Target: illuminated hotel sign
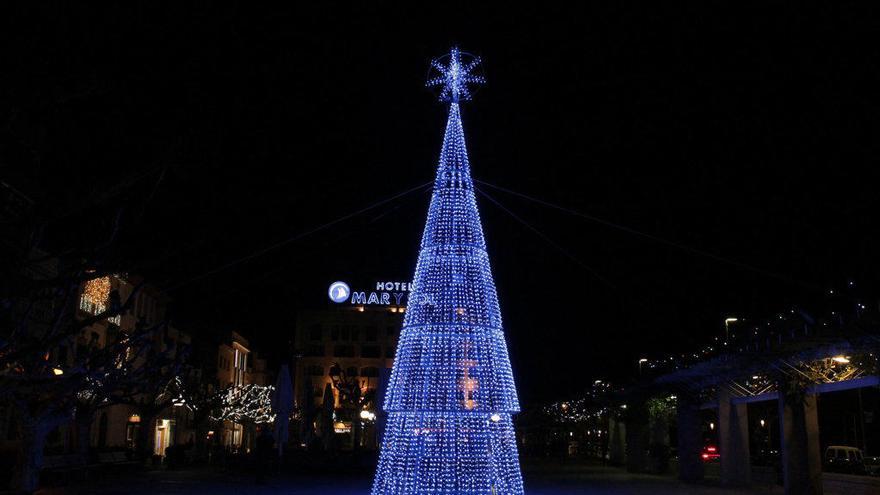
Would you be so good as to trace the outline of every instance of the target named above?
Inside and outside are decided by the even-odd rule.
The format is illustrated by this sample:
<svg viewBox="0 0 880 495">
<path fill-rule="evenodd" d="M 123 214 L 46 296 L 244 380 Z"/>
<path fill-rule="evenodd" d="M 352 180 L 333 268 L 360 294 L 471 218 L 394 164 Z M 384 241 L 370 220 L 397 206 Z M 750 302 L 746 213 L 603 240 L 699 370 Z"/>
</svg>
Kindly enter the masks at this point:
<svg viewBox="0 0 880 495">
<path fill-rule="evenodd" d="M 350 294 L 350 287 L 344 282 L 338 281 L 331 284 L 328 290 L 328 295 L 331 300 L 336 303 L 340 303 L 345 302 L 348 298 Z"/>
<path fill-rule="evenodd" d="M 331 284 L 328 290 L 328 296 L 333 303 L 342 304 L 347 302 L 353 305 L 387 305 L 402 306 L 406 304 L 408 294 L 413 288 L 413 284 L 409 282 L 375 282 L 375 290 L 371 291 L 362 291 L 352 290 L 347 283 L 340 281 L 336 281 Z"/>
</svg>

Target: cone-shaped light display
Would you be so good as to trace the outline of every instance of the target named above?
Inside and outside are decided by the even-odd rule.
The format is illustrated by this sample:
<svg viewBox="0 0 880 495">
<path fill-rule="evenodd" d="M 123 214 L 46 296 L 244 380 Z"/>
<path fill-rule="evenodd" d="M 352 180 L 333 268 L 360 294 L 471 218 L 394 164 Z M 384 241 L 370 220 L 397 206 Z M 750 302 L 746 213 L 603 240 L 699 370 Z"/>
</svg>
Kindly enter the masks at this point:
<svg viewBox="0 0 880 495">
<path fill-rule="evenodd" d="M 431 63 L 438 76 L 429 79 L 428 85 L 441 87 L 440 99 L 449 104 L 448 120 L 410 297 L 384 405 L 388 418 L 372 495 L 438 495 L 443 494 L 520 495 L 523 488 L 511 415 L 520 411 L 505 341 L 496 290 L 492 276 L 469 167 L 459 105 L 471 96 L 470 86 L 484 81 L 476 72 L 480 60 L 453 49 L 448 55 Z"/>
</svg>

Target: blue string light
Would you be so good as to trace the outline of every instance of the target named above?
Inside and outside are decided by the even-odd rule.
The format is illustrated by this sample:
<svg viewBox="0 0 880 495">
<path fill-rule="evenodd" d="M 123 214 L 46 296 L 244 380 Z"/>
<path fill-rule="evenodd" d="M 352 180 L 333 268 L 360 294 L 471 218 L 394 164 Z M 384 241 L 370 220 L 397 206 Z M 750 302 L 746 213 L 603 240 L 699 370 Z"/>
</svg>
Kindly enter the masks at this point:
<svg viewBox="0 0 880 495">
<path fill-rule="evenodd" d="M 470 98 L 469 84 L 483 83 L 482 77 L 473 75 L 480 59 L 462 63 L 463 54 L 453 47 L 445 65 L 436 60 L 431 63 L 440 75 L 429 80 L 428 86 L 443 85 L 439 99 L 449 103 L 448 120 L 410 298 L 384 405 L 388 420 L 372 495 L 473 494 L 522 495 L 523 487 L 511 414 L 520 410 L 510 365 L 497 297 L 475 198 L 458 102 Z"/>
</svg>

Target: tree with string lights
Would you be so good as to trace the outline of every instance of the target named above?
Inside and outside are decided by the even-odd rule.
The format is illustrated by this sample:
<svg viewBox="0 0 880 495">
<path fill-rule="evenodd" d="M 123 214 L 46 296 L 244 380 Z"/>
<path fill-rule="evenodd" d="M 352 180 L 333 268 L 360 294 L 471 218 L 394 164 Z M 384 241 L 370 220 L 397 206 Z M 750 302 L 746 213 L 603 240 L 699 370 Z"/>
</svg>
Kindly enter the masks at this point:
<svg viewBox="0 0 880 495">
<path fill-rule="evenodd" d="M 86 270 L 83 274 L 61 274 L 57 282 L 52 280 L 50 294 L 75 295 L 68 299 L 49 296 L 50 324 L 42 324 L 25 311 L 14 321 L 19 331 L 2 334 L 12 337 L 0 343 L 0 399 L 14 407 L 20 441 L 12 486 L 25 492 L 34 491 L 38 485 L 47 435 L 60 425 L 73 421 L 76 427 L 76 446 L 83 459 L 88 452 L 91 425 L 98 411 L 115 404 L 131 404 L 137 406 L 141 417 L 150 418 L 144 408 L 165 408 L 180 394 L 180 375 L 189 350 L 166 337 L 168 325 L 164 320 L 151 325 L 140 324 L 128 331 L 111 331 L 102 345 L 92 337 L 85 345 L 76 345 L 76 352 L 63 357 L 59 348 L 72 348 L 91 326 L 114 320 L 131 308 L 140 285 L 122 302 L 117 291 L 109 289 L 104 276 L 95 276 L 93 271 Z M 86 300 L 95 304 L 88 311 L 77 312 L 75 308 L 82 308 Z M 92 276 L 82 284 L 81 292 L 73 281 Z M 157 400 L 144 401 L 154 389 Z M 147 445 L 149 438 L 145 433 L 140 439 L 140 444 Z"/>
<path fill-rule="evenodd" d="M 119 238 L 126 224 L 126 211 L 144 206 L 134 197 L 118 198 L 109 195 L 100 199 L 101 215 L 84 208 L 64 223 L 81 225 L 73 220 L 77 214 L 86 215 L 99 232 L 56 252 L 46 247 L 48 233 L 59 234 L 50 219 L 29 210 L 6 219 L 7 230 L 0 237 L 0 353 L 0 402 L 12 409 L 18 443 L 15 463 L 10 483 L 15 490 L 29 494 L 38 488 L 44 448 L 49 434 L 59 426 L 74 421 L 76 428 L 76 444 L 82 453 L 88 449 L 89 429 L 97 410 L 141 394 L 148 383 L 164 388 L 178 373 L 187 353 L 181 346 L 169 345 L 166 320 L 124 329 L 119 326 L 120 317 L 131 312 L 144 284 L 133 282 L 127 294 L 121 294 L 117 283 L 127 262 L 119 250 Z M 106 330 L 104 340 L 95 337 L 98 326 Z"/>
<path fill-rule="evenodd" d="M 219 403 L 210 416 L 213 421 L 230 421 L 241 424 L 247 423 L 260 424 L 273 422 L 275 418 L 271 403 L 274 387 L 254 384 L 230 386 L 221 393 Z"/>
<path fill-rule="evenodd" d="M 502 326 L 500 310 L 475 197 L 460 114 L 460 104 L 472 97 L 472 87 L 485 82 L 479 72 L 480 59 L 453 47 L 450 53 L 433 61 L 427 86 L 439 88 L 439 99 L 448 105 L 448 119 L 411 293 L 384 406 L 388 418 L 372 495 L 437 494 L 523 494 L 523 488 L 512 420 L 519 407 Z"/>
</svg>

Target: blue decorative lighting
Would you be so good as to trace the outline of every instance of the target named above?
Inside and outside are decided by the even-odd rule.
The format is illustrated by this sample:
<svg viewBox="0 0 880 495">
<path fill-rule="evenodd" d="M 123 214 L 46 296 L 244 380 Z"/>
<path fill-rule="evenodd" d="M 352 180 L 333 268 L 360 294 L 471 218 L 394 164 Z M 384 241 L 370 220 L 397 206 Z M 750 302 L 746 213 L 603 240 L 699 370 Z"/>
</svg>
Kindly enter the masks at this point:
<svg viewBox="0 0 880 495">
<path fill-rule="evenodd" d="M 431 61 L 432 74 L 425 85 L 431 87 L 441 87 L 440 100 L 446 102 L 455 103 L 471 99 L 472 95 L 468 85 L 476 85 L 485 84 L 485 79 L 476 72 L 481 62 L 480 58 L 461 52 L 457 47 L 453 47 L 449 54 Z"/>
<path fill-rule="evenodd" d="M 468 85 L 483 82 L 483 77 L 472 75 L 480 60 L 462 61 L 463 54 L 454 47 L 449 55 L 431 64 L 441 75 L 429 79 L 428 86 L 442 85 L 441 100 L 449 103 L 448 120 L 432 196 L 405 318 L 384 405 L 388 418 L 372 495 L 475 494 L 522 495 L 523 488 L 511 415 L 520 411 L 508 355 L 497 297 L 476 202 L 458 103 L 471 97 Z"/>
</svg>

